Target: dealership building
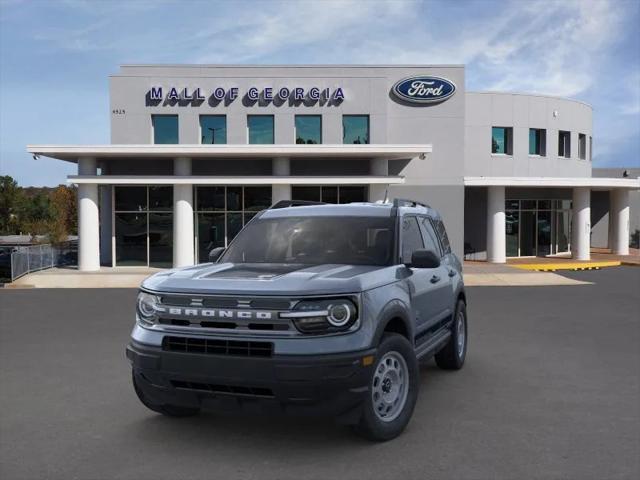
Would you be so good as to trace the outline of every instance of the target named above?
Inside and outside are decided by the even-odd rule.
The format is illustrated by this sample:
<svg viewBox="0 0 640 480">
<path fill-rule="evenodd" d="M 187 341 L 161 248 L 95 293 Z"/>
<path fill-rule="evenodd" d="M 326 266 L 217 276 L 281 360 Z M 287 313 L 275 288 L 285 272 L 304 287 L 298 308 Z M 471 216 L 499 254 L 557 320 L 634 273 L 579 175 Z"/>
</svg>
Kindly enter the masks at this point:
<svg viewBox="0 0 640 480">
<path fill-rule="evenodd" d="M 31 145 L 26 148 L 36 157 L 48 157 L 78 164 L 78 172 L 67 179 L 78 186 L 79 270 L 90 271 L 105 266 L 182 267 L 207 260 L 209 249 L 226 245 L 257 212 L 279 201 L 290 199 L 342 203 L 407 198 L 429 204 L 442 213 L 455 252 L 462 257 L 501 263 L 510 257 L 570 255 L 579 260 L 590 259 L 592 225 L 607 213 L 606 246 L 618 254 L 629 254 L 630 192 L 640 188 L 639 178 L 613 178 L 592 176 L 592 108 L 583 102 L 555 97 L 510 93 L 465 91 L 465 66 L 456 65 L 366 66 L 280 66 L 126 65 L 110 78 L 111 145 Z M 591 209 L 594 197 L 601 203 Z"/>
</svg>

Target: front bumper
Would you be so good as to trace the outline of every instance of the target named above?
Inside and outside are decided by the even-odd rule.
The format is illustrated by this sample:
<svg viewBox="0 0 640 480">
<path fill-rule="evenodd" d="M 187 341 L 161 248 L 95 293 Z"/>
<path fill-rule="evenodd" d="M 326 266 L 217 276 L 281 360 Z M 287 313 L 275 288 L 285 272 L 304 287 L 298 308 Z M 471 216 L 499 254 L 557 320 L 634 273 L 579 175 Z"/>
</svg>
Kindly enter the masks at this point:
<svg viewBox="0 0 640 480">
<path fill-rule="evenodd" d="M 334 416 L 347 423 L 356 422 L 360 415 L 360 406 L 369 389 L 369 382 L 372 365 L 363 365 L 363 357 L 375 354 L 375 349 L 349 353 L 322 355 L 276 355 L 266 358 L 165 351 L 161 347 L 145 345 L 132 340 L 125 352 L 131 363 L 137 383 L 144 393 L 153 403 L 167 404 L 216 410 L 232 410 L 239 409 L 267 413 Z"/>
</svg>

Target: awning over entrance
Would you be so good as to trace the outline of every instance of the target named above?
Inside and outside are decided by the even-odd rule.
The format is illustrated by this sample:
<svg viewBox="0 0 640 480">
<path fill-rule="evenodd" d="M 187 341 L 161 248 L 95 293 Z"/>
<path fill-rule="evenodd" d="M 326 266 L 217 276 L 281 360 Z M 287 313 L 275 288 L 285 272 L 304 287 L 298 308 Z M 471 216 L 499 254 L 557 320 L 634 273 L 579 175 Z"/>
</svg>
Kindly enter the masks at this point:
<svg viewBox="0 0 640 480">
<path fill-rule="evenodd" d="M 211 185 L 359 185 L 364 184 L 375 185 L 404 184 L 404 177 L 400 176 L 343 176 L 339 177 L 317 176 L 213 176 L 145 176 L 141 175 L 131 176 L 99 175 L 91 176 L 72 175 L 68 177 L 68 183 L 81 184 L 137 185 L 178 185 L 182 184 Z"/>
<path fill-rule="evenodd" d="M 281 157 L 296 158 L 311 158 L 378 159 L 395 160 L 408 159 L 429 154 L 433 150 L 430 144 L 413 145 L 365 144 L 331 144 L 309 145 L 286 144 L 268 145 L 225 144 L 215 145 L 189 145 L 183 144 L 161 145 L 150 144 L 140 145 L 124 145 L 27 145 L 27 152 L 37 156 L 43 156 L 77 163 L 78 159 L 88 157 L 97 159 L 120 158 L 129 158 L 150 159 L 183 157 L 194 158 L 211 158 L 264 159 Z"/>
<path fill-rule="evenodd" d="M 464 186 L 489 187 L 495 186 L 514 187 L 531 187 L 546 188 L 553 187 L 564 188 L 587 187 L 594 189 L 601 189 L 606 190 L 618 188 L 640 189 L 640 178 L 613 178 L 591 177 L 464 177 Z"/>
</svg>

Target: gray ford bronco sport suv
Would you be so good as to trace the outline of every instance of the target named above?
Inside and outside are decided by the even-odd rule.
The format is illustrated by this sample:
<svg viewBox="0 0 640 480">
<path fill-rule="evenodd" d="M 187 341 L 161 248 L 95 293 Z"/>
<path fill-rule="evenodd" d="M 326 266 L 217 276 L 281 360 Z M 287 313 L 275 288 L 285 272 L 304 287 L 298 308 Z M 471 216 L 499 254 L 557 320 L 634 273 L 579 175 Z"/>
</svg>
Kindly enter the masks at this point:
<svg viewBox="0 0 640 480">
<path fill-rule="evenodd" d="M 308 413 L 335 416 L 372 440 L 388 440 L 400 434 L 411 418 L 420 386 L 418 361 L 434 356 L 438 367 L 455 371 L 463 366 L 467 345 L 467 316 L 460 260 L 452 253 L 440 215 L 430 207 L 406 200 L 396 200 L 391 204 L 360 203 L 337 205 L 292 201 L 281 202 L 255 216 L 226 249 L 213 249 L 209 263 L 158 273 L 143 281 L 137 300 L 137 316 L 127 354 L 133 368 L 133 386 L 142 403 L 152 410 L 170 416 L 191 416 L 202 408 L 218 410 L 241 408 L 265 412 Z"/>
</svg>

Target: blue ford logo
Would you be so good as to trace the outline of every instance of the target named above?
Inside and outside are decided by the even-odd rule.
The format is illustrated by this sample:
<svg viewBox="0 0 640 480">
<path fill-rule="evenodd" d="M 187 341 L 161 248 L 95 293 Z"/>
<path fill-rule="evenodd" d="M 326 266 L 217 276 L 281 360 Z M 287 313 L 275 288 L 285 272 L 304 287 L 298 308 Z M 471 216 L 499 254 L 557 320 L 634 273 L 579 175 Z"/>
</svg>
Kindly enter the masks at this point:
<svg viewBox="0 0 640 480">
<path fill-rule="evenodd" d="M 400 99 L 409 102 L 422 104 L 440 102 L 445 100 L 452 96 L 455 92 L 456 88 L 455 84 L 448 80 L 443 78 L 427 76 L 415 76 L 400 80 L 392 88 L 393 93 Z"/>
</svg>

